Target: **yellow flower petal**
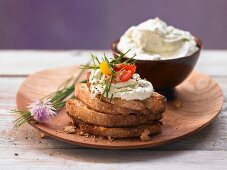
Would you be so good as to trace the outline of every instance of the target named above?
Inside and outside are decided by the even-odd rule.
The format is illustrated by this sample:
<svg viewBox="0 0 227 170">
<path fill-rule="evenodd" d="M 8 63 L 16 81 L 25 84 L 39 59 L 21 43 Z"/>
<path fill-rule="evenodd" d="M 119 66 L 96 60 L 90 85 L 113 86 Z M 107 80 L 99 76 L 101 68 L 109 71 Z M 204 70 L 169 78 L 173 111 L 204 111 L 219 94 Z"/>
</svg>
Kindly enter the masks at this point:
<svg viewBox="0 0 227 170">
<path fill-rule="evenodd" d="M 100 69 L 102 73 L 106 75 L 110 75 L 111 73 L 111 71 L 106 61 L 102 61 L 100 64 Z"/>
</svg>

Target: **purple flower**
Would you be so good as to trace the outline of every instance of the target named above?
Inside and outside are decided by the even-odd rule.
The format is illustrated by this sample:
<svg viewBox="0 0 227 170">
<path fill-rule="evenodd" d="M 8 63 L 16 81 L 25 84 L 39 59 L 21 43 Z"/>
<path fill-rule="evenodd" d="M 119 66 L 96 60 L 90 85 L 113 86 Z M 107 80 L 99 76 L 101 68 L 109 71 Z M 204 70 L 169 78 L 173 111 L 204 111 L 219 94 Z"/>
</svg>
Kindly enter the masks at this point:
<svg viewBox="0 0 227 170">
<path fill-rule="evenodd" d="M 33 116 L 33 118 L 39 122 L 44 122 L 48 120 L 48 119 L 52 117 L 56 114 L 55 111 L 57 109 L 55 109 L 50 101 L 50 99 L 38 100 L 40 99 L 35 99 L 34 102 L 29 105 L 28 108 L 31 113 L 31 116 Z"/>
</svg>

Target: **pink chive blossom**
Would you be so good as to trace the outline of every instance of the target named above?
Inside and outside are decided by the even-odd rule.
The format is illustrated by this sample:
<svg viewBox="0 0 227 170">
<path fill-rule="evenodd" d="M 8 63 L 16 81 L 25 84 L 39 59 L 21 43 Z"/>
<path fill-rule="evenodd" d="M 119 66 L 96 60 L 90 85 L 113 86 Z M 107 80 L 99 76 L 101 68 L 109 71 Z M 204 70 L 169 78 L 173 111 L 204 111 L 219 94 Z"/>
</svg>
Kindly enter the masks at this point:
<svg viewBox="0 0 227 170">
<path fill-rule="evenodd" d="M 48 119 L 52 117 L 56 114 L 55 111 L 57 109 L 55 109 L 50 101 L 50 99 L 42 99 L 44 100 L 35 99 L 34 102 L 31 103 L 28 107 L 29 111 L 31 112 L 31 116 L 33 116 L 33 118 L 39 122 L 44 122 L 48 120 Z"/>
</svg>

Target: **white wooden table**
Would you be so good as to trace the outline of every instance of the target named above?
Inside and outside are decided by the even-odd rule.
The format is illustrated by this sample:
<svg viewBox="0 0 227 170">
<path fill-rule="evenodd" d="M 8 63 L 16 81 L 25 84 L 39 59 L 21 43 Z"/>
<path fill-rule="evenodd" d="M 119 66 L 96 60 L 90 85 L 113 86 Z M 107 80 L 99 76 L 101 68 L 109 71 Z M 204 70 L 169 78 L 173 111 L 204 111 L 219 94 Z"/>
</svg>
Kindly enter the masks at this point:
<svg viewBox="0 0 227 170">
<path fill-rule="evenodd" d="M 104 169 L 108 170 L 125 169 L 145 170 L 146 169 L 179 169 L 183 170 L 190 169 L 227 169 L 227 76 L 227 51 L 211 50 L 204 50 L 198 63 L 196 69 L 213 77 L 219 84 L 223 90 L 225 98 L 225 103 L 221 113 L 213 123 L 198 133 L 192 136 L 176 142 L 166 145 L 150 149 L 132 150 L 101 150 L 84 148 L 62 142 L 46 137 L 42 139 L 38 131 L 26 124 L 17 130 L 13 129 L 12 121 L 16 118 L 16 115 L 9 112 L 9 110 L 15 108 L 15 97 L 17 89 L 27 76 L 33 72 L 52 67 L 65 66 L 75 64 L 83 64 L 88 61 L 90 51 L 27 51 L 6 51 L 2 50 L 0 53 L 0 170 L 7 169 L 56 169 L 91 169 L 95 170 Z M 110 51 L 92 51 L 98 55 L 104 52 L 110 55 Z"/>
</svg>

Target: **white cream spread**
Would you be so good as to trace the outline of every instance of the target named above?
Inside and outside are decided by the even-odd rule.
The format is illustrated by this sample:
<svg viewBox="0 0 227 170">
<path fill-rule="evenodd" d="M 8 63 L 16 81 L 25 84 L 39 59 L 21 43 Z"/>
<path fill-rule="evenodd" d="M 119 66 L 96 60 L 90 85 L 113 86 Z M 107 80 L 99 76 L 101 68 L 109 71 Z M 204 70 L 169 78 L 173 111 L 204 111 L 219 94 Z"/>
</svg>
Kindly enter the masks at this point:
<svg viewBox="0 0 227 170">
<path fill-rule="evenodd" d="M 119 98 L 127 100 L 144 100 L 150 97 L 154 91 L 152 84 L 150 82 L 140 78 L 140 75 L 136 73 L 132 75 L 132 78 L 125 82 L 113 83 L 111 83 L 110 89 L 108 93 L 108 97 L 105 93 L 104 96 L 105 97 L 111 98 L 111 96 L 114 98 Z M 106 77 L 104 74 L 103 75 L 99 69 L 95 70 L 92 70 L 89 80 L 91 93 L 94 97 L 99 94 L 102 95 L 105 88 L 105 83 Z"/>
<path fill-rule="evenodd" d="M 150 19 L 142 23 L 137 26 L 133 26 L 128 29 L 123 35 L 120 39 L 117 48 L 123 53 L 131 49 L 127 56 L 133 56 L 135 53 L 136 55 L 135 59 L 150 60 L 155 60 L 175 58 L 183 57 L 188 56 L 194 53 L 198 50 L 197 44 L 194 37 L 189 32 L 178 29 L 173 27 L 174 26 L 169 26 L 163 21 L 158 18 Z"/>
</svg>

